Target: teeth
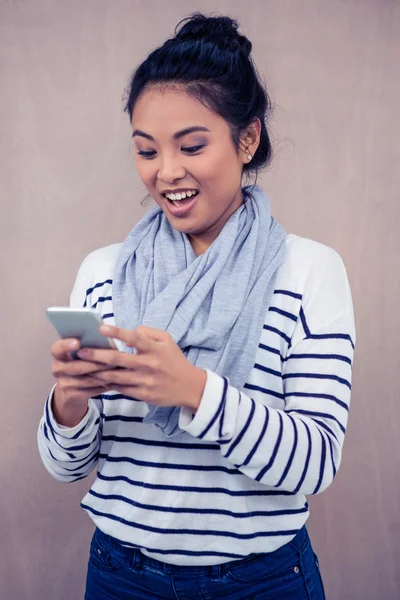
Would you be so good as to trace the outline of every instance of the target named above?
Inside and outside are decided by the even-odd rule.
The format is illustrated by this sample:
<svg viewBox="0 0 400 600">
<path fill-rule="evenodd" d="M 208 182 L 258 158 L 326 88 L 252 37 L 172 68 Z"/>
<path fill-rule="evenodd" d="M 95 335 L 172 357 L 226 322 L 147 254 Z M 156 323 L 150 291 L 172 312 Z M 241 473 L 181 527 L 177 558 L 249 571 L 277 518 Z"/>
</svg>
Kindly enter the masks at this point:
<svg viewBox="0 0 400 600">
<path fill-rule="evenodd" d="M 192 196 L 196 195 L 197 191 L 195 190 L 188 190 L 190 191 L 173 194 L 171 193 L 166 194 L 166 196 L 169 200 L 173 201 L 178 200 L 176 201 L 187 199 L 185 198 L 189 198 Z"/>
</svg>

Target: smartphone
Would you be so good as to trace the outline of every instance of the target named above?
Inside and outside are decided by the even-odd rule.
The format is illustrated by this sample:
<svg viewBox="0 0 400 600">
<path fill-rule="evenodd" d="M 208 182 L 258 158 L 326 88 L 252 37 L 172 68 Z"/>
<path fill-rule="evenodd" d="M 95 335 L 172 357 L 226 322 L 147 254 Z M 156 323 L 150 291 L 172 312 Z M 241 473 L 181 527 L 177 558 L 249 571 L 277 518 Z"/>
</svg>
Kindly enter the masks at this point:
<svg viewBox="0 0 400 600">
<path fill-rule="evenodd" d="M 81 347 L 86 347 L 104 349 L 118 349 L 118 341 L 104 336 L 99 333 L 99 326 L 103 323 L 99 314 L 90 308 L 82 308 L 78 309 L 66 307 L 49 307 L 46 311 L 47 316 L 55 328 L 62 339 L 67 338 L 76 338 L 80 340 Z"/>
</svg>

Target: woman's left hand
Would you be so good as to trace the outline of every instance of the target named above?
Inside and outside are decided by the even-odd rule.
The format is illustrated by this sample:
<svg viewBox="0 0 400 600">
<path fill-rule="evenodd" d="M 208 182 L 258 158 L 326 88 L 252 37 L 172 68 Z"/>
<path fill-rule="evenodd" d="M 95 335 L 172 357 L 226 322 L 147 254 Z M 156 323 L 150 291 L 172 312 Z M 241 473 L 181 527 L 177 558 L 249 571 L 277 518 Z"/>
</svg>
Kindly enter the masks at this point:
<svg viewBox="0 0 400 600">
<path fill-rule="evenodd" d="M 113 349 L 109 350 L 89 348 L 82 349 L 77 353 L 80 359 L 104 364 L 109 367 L 93 375 L 110 390 L 114 390 L 125 395 L 159 406 L 186 406 L 196 411 L 199 405 L 204 389 L 207 376 L 205 371 L 191 364 L 184 355 L 169 333 L 144 326 L 140 326 L 134 331 L 107 325 L 102 325 L 99 332 L 107 337 L 115 338 L 124 342 L 126 346 L 136 348 L 137 354 L 130 354 Z"/>
</svg>

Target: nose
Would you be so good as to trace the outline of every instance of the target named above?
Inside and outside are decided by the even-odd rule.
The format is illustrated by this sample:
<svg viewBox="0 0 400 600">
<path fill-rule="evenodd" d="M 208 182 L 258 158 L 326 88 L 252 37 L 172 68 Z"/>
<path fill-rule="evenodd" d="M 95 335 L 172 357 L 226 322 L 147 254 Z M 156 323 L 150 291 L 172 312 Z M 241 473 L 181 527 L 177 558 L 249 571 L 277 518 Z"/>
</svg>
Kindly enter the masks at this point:
<svg viewBox="0 0 400 600">
<path fill-rule="evenodd" d="M 177 180 L 182 179 L 185 175 L 185 170 L 179 158 L 170 156 L 171 157 L 163 156 L 158 172 L 157 177 L 160 181 L 161 180 L 166 183 L 172 183 Z"/>
</svg>

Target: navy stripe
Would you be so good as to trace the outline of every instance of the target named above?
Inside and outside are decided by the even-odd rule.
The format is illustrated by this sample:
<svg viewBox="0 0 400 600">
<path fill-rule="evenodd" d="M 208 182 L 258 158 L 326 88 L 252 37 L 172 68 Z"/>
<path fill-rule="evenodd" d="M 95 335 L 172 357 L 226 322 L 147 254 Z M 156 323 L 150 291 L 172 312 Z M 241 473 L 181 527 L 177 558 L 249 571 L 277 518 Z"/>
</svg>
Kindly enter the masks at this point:
<svg viewBox="0 0 400 600">
<path fill-rule="evenodd" d="M 48 435 L 46 423 L 43 422 L 43 428 L 45 436 L 50 443 L 49 435 Z"/>
<path fill-rule="evenodd" d="M 275 487 L 280 487 L 285 479 L 290 468 L 292 464 L 295 453 L 297 447 L 298 439 L 298 435 L 297 426 L 295 420 L 288 414 L 288 418 L 292 421 L 294 432 L 294 440 L 292 450 L 285 468 L 280 480 L 279 481 L 276 485 Z"/>
<path fill-rule="evenodd" d="M 338 437 L 337 436 L 333 430 L 323 421 L 321 421 L 318 419 L 314 418 L 313 421 L 325 430 L 330 434 L 328 437 L 332 436 L 335 440 L 339 443 Z"/>
<path fill-rule="evenodd" d="M 175 470 L 207 472 L 220 472 L 232 475 L 243 475 L 240 471 L 235 468 L 229 468 L 215 465 L 196 465 L 192 463 L 188 464 L 178 463 L 170 463 L 146 461 L 124 456 L 112 457 L 105 453 L 99 454 L 99 458 L 103 459 L 107 462 L 112 463 L 121 463 L 125 462 L 131 464 L 148 468 L 167 469 Z"/>
<path fill-rule="evenodd" d="M 287 496 L 292 496 L 294 492 L 269 490 L 231 490 L 226 488 L 216 487 L 184 486 L 146 483 L 146 482 L 134 480 L 122 475 L 114 476 L 107 476 L 98 471 L 98 478 L 105 481 L 124 481 L 129 484 L 138 487 L 142 487 L 147 489 L 163 490 L 185 492 L 192 492 L 210 494 L 223 494 L 234 497 L 245 496 L 278 496 L 282 495 Z"/>
<path fill-rule="evenodd" d="M 137 402 L 143 402 L 141 401 L 128 396 L 118 393 L 114 393 L 116 394 L 102 394 L 93 398 L 97 399 L 106 400 L 112 401 L 119 400 L 125 400 Z"/>
<path fill-rule="evenodd" d="M 220 419 L 219 424 L 219 429 L 218 436 L 219 434 L 219 439 L 221 439 L 223 435 L 223 427 L 225 414 L 226 402 L 223 403 L 223 408 Z M 227 378 L 225 378 L 226 384 L 226 388 L 224 388 L 224 393 L 225 395 L 227 391 L 228 383 L 229 383 Z"/>
<path fill-rule="evenodd" d="M 233 451 L 241 441 L 249 426 L 252 420 L 255 410 L 255 405 L 256 407 L 254 400 L 250 398 L 251 406 L 250 412 L 246 422 L 242 429 L 236 438 L 231 445 L 228 451 L 224 456 L 226 459 L 230 456 Z"/>
<path fill-rule="evenodd" d="M 185 443 L 177 443 L 173 442 L 161 441 L 148 440 L 139 438 L 131 437 L 125 437 L 113 435 L 108 435 L 106 436 L 102 436 L 102 441 L 110 441 L 122 443 L 126 442 L 139 444 L 141 445 L 152 446 L 168 448 L 189 449 L 191 450 L 195 449 L 204 450 L 219 450 L 219 446 L 215 444 L 207 444 Z"/>
<path fill-rule="evenodd" d="M 336 333 L 326 334 L 312 334 L 307 324 L 305 315 L 302 306 L 300 310 L 300 315 L 303 327 L 304 330 L 308 339 L 343 339 L 351 342 L 353 350 L 355 346 L 351 337 L 349 334 Z"/>
<path fill-rule="evenodd" d="M 268 346 L 262 343 L 260 343 L 258 347 L 261 349 L 268 351 L 275 354 L 279 355 L 282 362 L 284 360 L 281 354 L 279 349 Z"/>
<path fill-rule="evenodd" d="M 97 307 L 98 303 L 107 301 L 111 301 L 112 300 L 112 296 L 105 296 L 107 297 L 100 296 L 97 300 L 91 307 L 93 309 L 95 309 Z"/>
<path fill-rule="evenodd" d="M 314 393 L 296 392 L 293 392 L 285 394 L 285 398 L 294 397 L 301 397 L 314 398 L 331 400 L 343 408 L 347 411 L 349 410 L 348 406 L 346 403 L 334 396 L 329 394 L 318 394 Z"/>
<path fill-rule="evenodd" d="M 331 460 L 332 464 L 333 478 L 336 476 L 336 468 L 333 455 L 334 453 L 333 449 L 332 442 L 331 438 L 328 435 L 328 441 L 330 446 Z"/>
<path fill-rule="evenodd" d="M 96 289 L 105 285 L 106 284 L 112 284 L 112 280 L 110 279 L 108 279 L 103 282 L 95 284 L 94 286 L 86 290 L 86 299 L 89 294 L 90 294 Z"/>
<path fill-rule="evenodd" d="M 154 555 L 158 554 L 165 555 L 169 555 L 198 556 L 212 556 L 225 557 L 235 559 L 243 559 L 245 556 L 229 553 L 223 552 L 201 551 L 180 550 L 176 549 L 167 550 L 165 549 L 150 549 L 146 547 L 141 544 L 139 548 L 146 550 L 149 554 L 153 553 Z M 124 542 L 124 545 L 131 546 L 129 547 L 138 548 L 133 544 L 128 543 L 130 542 Z"/>
<path fill-rule="evenodd" d="M 75 435 L 70 438 L 74 440 L 80 437 L 80 436 L 87 427 L 89 423 L 89 419 L 85 424 Z M 94 426 L 98 425 L 100 421 L 100 417 L 99 416 L 94 424 Z"/>
<path fill-rule="evenodd" d="M 73 473 L 83 468 L 92 462 L 94 467 L 94 463 L 97 462 L 97 456 L 91 456 L 87 461 L 82 464 L 78 465 L 78 466 L 71 469 L 68 468 L 63 466 L 63 467 L 65 470 L 65 471 Z"/>
<path fill-rule="evenodd" d="M 281 378 L 283 376 L 282 375 L 281 371 L 274 370 L 267 367 L 258 363 L 254 363 L 254 368 L 266 373 L 268 373 L 270 374 Z"/>
<path fill-rule="evenodd" d="M 49 408 L 48 406 L 49 402 L 47 399 L 45 406 L 46 419 L 47 425 L 49 429 L 56 444 L 64 451 L 68 453 L 68 451 L 76 451 L 85 449 L 91 446 L 95 441 L 97 437 L 97 431 L 96 436 L 94 440 L 90 443 L 78 446 L 73 446 L 66 448 L 61 444 L 60 444 L 56 438 L 56 432 L 54 431 L 50 420 Z M 70 455 L 73 458 L 75 458 L 74 454 Z"/>
<path fill-rule="evenodd" d="M 302 422 L 306 430 L 308 438 L 308 447 L 306 459 L 304 467 L 303 472 L 300 479 L 298 484 L 293 492 L 295 494 L 297 494 L 301 487 L 305 478 L 308 468 L 310 460 L 312 448 L 312 443 L 311 434 L 308 426 L 303 420 Z"/>
<path fill-rule="evenodd" d="M 62 463 L 67 461 L 60 459 L 56 458 L 51 451 L 50 448 L 47 448 L 53 460 L 57 462 L 58 463 Z M 96 447 L 93 452 L 87 457 L 89 462 L 93 459 L 95 454 L 97 454 L 98 450 Z M 86 457 L 74 460 L 70 460 L 69 459 L 68 464 L 77 462 L 81 462 L 86 459 Z M 80 465 L 76 468 L 80 468 L 85 465 Z M 60 465 L 64 468 L 65 468 L 62 464 Z M 70 469 L 65 469 L 68 470 Z"/>
<path fill-rule="evenodd" d="M 290 348 L 291 342 L 291 341 L 289 337 L 283 332 L 274 327 L 267 325 L 263 324 L 263 329 L 270 331 L 277 334 L 284 339 L 288 344 Z"/>
<path fill-rule="evenodd" d="M 320 470 L 319 479 L 315 488 L 312 494 L 316 494 L 319 490 L 321 486 L 323 478 L 326 456 L 326 442 L 325 438 L 323 434 L 320 430 L 318 430 L 320 434 L 322 443 L 322 450 L 321 455 Z"/>
<path fill-rule="evenodd" d="M 266 406 L 265 409 L 265 418 L 264 422 L 263 427 L 257 441 L 254 446 L 253 448 L 241 466 L 243 467 L 245 466 L 250 462 L 258 448 L 259 445 L 264 437 L 267 427 L 269 419 L 269 410 Z"/>
<path fill-rule="evenodd" d="M 295 322 L 297 322 L 297 316 L 293 314 L 273 306 L 269 308 L 269 311 L 277 313 Z"/>
<path fill-rule="evenodd" d="M 303 328 L 304 331 L 306 336 L 309 337 L 310 335 L 310 331 L 307 324 L 304 312 L 302 306 L 300 309 L 300 317 Z"/>
<path fill-rule="evenodd" d="M 58 459 L 57 460 L 51 451 L 50 448 L 47 448 L 48 451 L 51 457 L 54 461 L 59 462 Z"/>
<path fill-rule="evenodd" d="M 346 433 L 346 429 L 345 428 L 339 420 L 334 416 L 330 414 L 322 412 L 317 412 L 308 410 L 300 409 L 291 409 L 286 411 L 287 413 L 292 412 L 298 413 L 311 416 L 312 417 L 320 417 L 333 420 L 335 421 L 344 434 Z M 330 429 L 327 430 L 331 431 Z"/>
<path fill-rule="evenodd" d="M 98 449 L 96 446 L 93 451 L 86 457 L 80 458 L 73 460 L 69 460 L 68 463 L 72 463 L 81 462 L 81 461 L 86 459 L 93 458 L 94 455 L 98 453 Z"/>
<path fill-rule="evenodd" d="M 351 359 L 346 356 L 335 354 L 292 354 L 284 359 L 285 362 L 291 359 L 334 359 L 343 361 L 351 365 L 352 363 Z"/>
<path fill-rule="evenodd" d="M 282 415 L 280 411 L 278 411 L 278 415 L 280 422 L 280 426 L 278 436 L 275 444 L 274 449 L 268 464 L 264 466 L 255 479 L 256 481 L 260 481 L 267 471 L 270 469 L 274 462 L 281 443 L 283 432 L 283 420 Z"/>
<path fill-rule="evenodd" d="M 137 422 L 141 423 L 143 421 L 143 417 L 130 417 L 123 415 L 106 415 L 102 413 L 101 415 L 102 419 L 106 422 L 116 421 L 127 422 Z"/>
<path fill-rule="evenodd" d="M 111 313 L 103 314 L 102 317 L 103 320 L 107 318 L 111 318 L 114 317 L 114 313 L 112 311 Z"/>
<path fill-rule="evenodd" d="M 91 512 L 99 516 L 102 516 L 134 528 L 161 534 L 180 535 L 195 535 L 203 537 L 211 536 L 216 537 L 224 537 L 238 539 L 253 539 L 261 537 L 270 537 L 278 535 L 285 536 L 293 536 L 297 534 L 298 530 L 263 531 L 246 534 L 241 534 L 233 532 L 217 530 L 193 529 L 181 529 L 163 528 L 146 525 L 119 517 L 115 515 L 98 511 L 87 505 L 81 503 L 82 508 Z"/>
<path fill-rule="evenodd" d="M 261 387 L 261 386 L 246 383 L 244 387 L 246 389 L 248 389 L 254 391 L 258 391 L 264 393 L 264 394 L 273 396 L 283 400 L 285 399 L 285 395 L 276 391 Z"/>
<path fill-rule="evenodd" d="M 226 398 L 226 393 L 228 385 L 227 380 L 225 377 L 223 379 L 224 383 L 221 401 L 220 402 L 216 411 L 213 417 L 207 426 L 203 431 L 198 437 L 199 439 L 203 439 L 204 437 L 211 428 L 215 422 L 222 411 L 223 409 Z"/>
<path fill-rule="evenodd" d="M 331 380 L 336 381 L 347 386 L 351 391 L 351 385 L 349 381 L 336 375 L 329 374 L 313 373 L 291 373 L 282 375 L 282 379 L 297 378 L 305 378 L 314 379 Z"/>
<path fill-rule="evenodd" d="M 45 410 L 46 420 L 47 426 L 57 446 L 67 453 L 68 456 L 72 456 L 72 459 L 76 457 L 72 454 L 68 454 L 67 450 L 78 450 L 82 448 L 80 447 L 71 447 L 67 449 L 63 445 L 59 443 L 56 437 L 56 432 L 55 432 L 51 423 L 49 409 L 49 399 L 47 399 L 45 406 Z M 89 446 L 90 444 L 86 445 Z M 50 440 L 49 441 L 51 444 Z"/>
<path fill-rule="evenodd" d="M 295 293 L 287 290 L 283 290 L 279 289 L 274 291 L 274 294 L 280 294 L 285 295 L 301 300 L 302 300 L 303 295 Z"/>
<path fill-rule="evenodd" d="M 352 339 L 350 335 L 348 334 L 337 333 L 333 333 L 331 334 L 313 334 L 308 337 L 311 339 L 342 339 L 350 342 L 353 349 L 353 351 L 355 347 Z"/>
<path fill-rule="evenodd" d="M 229 510 L 209 508 L 200 508 L 178 507 L 164 506 L 141 503 L 121 495 L 113 494 L 101 494 L 91 489 L 89 494 L 100 499 L 109 500 L 117 500 L 144 510 L 166 513 L 189 514 L 224 515 L 239 519 L 246 519 L 256 517 L 267 517 L 289 515 L 300 514 L 308 511 L 308 506 L 306 503 L 303 508 L 297 509 L 276 510 L 268 511 L 255 511 L 243 513 L 234 512 Z"/>
</svg>

